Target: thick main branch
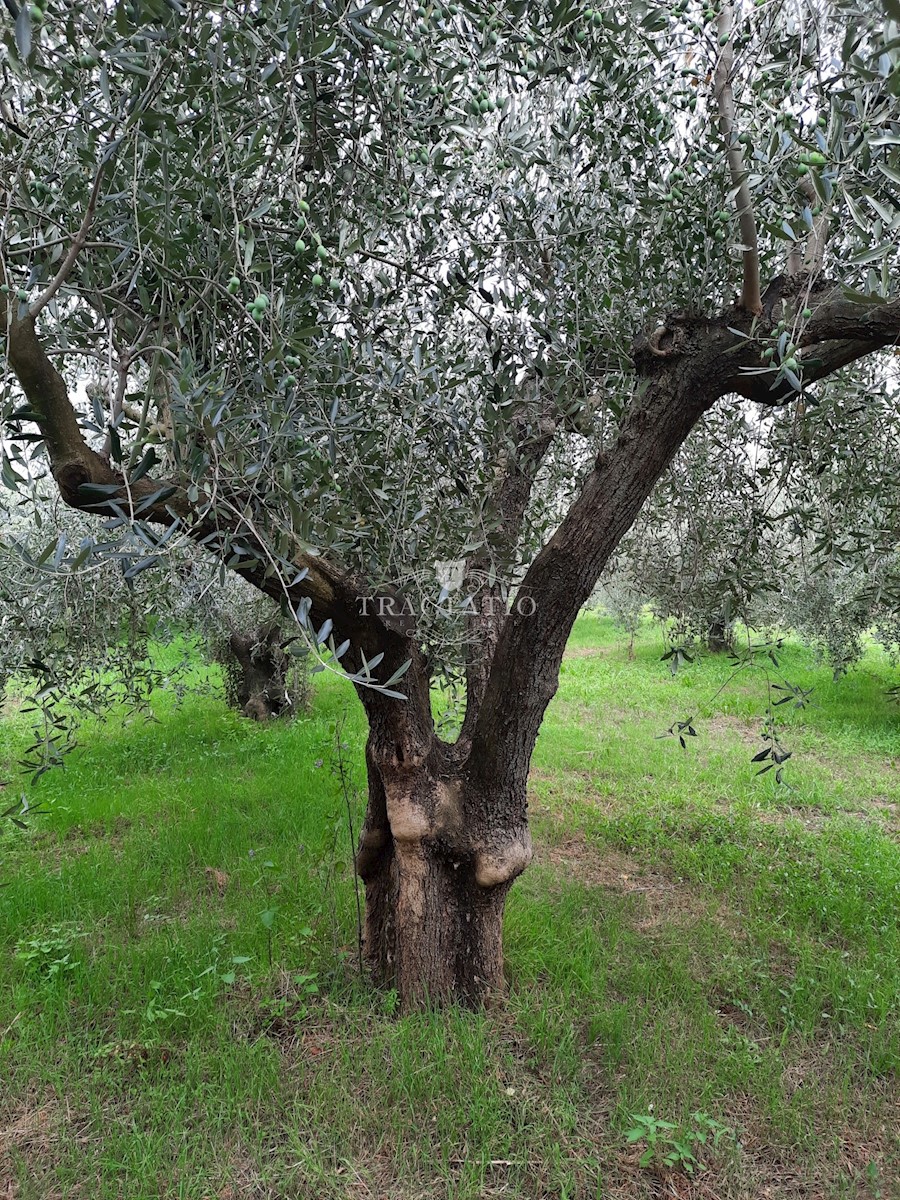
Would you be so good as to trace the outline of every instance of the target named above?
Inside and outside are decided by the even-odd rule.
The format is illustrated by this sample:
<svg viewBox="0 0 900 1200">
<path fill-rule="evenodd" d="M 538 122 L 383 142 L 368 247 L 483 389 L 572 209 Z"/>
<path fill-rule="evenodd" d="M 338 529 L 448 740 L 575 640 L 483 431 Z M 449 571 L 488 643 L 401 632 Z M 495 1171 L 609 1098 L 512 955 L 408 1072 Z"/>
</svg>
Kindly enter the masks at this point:
<svg viewBox="0 0 900 1200">
<path fill-rule="evenodd" d="M 622 536 L 628 531 L 652 488 L 698 420 L 721 396 L 736 392 L 767 403 L 784 403 L 798 393 L 792 389 L 771 387 L 772 374 L 747 374 L 764 366 L 762 337 L 774 330 L 783 292 L 791 292 L 791 281 L 776 281 L 767 292 L 764 328 L 755 330 L 747 311 L 733 308 L 716 319 L 683 318 L 641 345 L 634 360 L 639 383 L 614 445 L 600 456 L 559 528 L 533 561 L 519 590 L 522 603 L 516 604 L 502 631 L 472 742 L 471 764 L 483 786 L 500 792 L 513 781 L 522 786 L 544 711 L 556 690 L 563 653 L 572 625 Z M 817 304 L 802 336 L 805 378 L 819 380 L 853 361 L 900 340 L 900 300 L 871 305 L 850 301 L 831 284 L 825 292 L 817 291 Z"/>
</svg>

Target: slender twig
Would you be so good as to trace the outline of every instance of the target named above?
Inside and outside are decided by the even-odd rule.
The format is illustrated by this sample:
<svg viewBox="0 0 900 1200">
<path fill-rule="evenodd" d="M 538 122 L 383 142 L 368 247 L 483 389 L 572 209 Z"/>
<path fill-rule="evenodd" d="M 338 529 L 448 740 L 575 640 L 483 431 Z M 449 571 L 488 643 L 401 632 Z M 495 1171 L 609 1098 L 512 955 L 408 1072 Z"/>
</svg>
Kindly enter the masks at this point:
<svg viewBox="0 0 900 1200">
<path fill-rule="evenodd" d="M 744 161 L 743 151 L 736 130 L 735 104 L 732 83 L 734 62 L 733 39 L 733 3 L 724 3 L 719 15 L 718 27 L 721 50 L 715 74 L 715 95 L 719 113 L 720 130 L 725 143 L 732 184 L 735 190 L 743 254 L 743 279 L 740 304 L 748 312 L 758 314 L 762 311 L 759 255 L 756 223 Z"/>
<path fill-rule="evenodd" d="M 29 307 L 29 314 L 33 319 L 53 299 L 70 274 L 78 257 L 86 242 L 98 200 L 104 170 L 112 155 L 106 152 L 97 170 L 85 214 L 80 227 L 58 271 L 48 286 Z"/>
<path fill-rule="evenodd" d="M 802 266 L 804 272 L 810 274 L 817 274 L 822 270 L 824 259 L 829 223 L 828 206 L 823 202 L 820 213 L 813 218 L 813 227 L 808 236 Z M 812 207 L 818 203 L 818 197 L 813 184 L 807 176 L 800 184 Z"/>
<path fill-rule="evenodd" d="M 356 863 L 357 844 L 353 821 L 351 786 L 343 752 L 343 731 L 347 715 L 345 707 L 336 725 L 337 761 L 338 773 L 342 792 L 347 812 L 350 844 L 350 860 L 353 865 L 357 924 L 357 950 L 359 968 L 361 975 L 364 969 L 363 954 L 363 933 L 362 910 L 359 887 L 359 876 Z"/>
</svg>

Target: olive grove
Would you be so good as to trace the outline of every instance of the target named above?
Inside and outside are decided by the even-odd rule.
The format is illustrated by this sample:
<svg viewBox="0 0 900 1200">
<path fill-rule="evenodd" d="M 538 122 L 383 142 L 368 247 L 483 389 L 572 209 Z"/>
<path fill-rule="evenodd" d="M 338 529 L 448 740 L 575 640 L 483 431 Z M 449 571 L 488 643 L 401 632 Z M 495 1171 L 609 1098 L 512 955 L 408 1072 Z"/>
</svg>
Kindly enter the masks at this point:
<svg viewBox="0 0 900 1200">
<path fill-rule="evenodd" d="M 653 3 L 363 3 L 341 0 L 270 4 L 149 0 L 70 6 L 5 0 L 2 186 L 3 483 L 24 493 L 44 471 L 65 502 L 97 518 L 96 554 L 127 555 L 132 573 L 150 572 L 175 540 L 187 538 L 283 606 L 326 666 L 351 677 L 368 720 L 368 807 L 356 861 L 366 897 L 365 953 L 375 978 L 397 987 L 403 1006 L 453 999 L 475 1004 L 502 985 L 502 917 L 509 888 L 531 859 L 526 787 L 531 755 L 574 619 L 648 496 L 695 425 L 720 402 L 795 409 L 862 358 L 890 355 L 900 333 L 897 286 L 900 167 L 898 15 L 865 2 L 783 0 Z M 453 740 L 435 729 L 434 692 L 464 693 L 464 714 Z M 86 371 L 101 379 L 88 396 L 80 383 Z"/>
<path fill-rule="evenodd" d="M 764 411 L 733 403 L 707 414 L 657 485 L 635 524 L 621 542 L 602 580 L 601 598 L 622 624 L 631 629 L 647 604 L 664 624 L 672 643 L 733 651 L 739 628 L 794 629 L 826 657 L 837 675 L 843 674 L 862 654 L 862 635 L 871 630 L 892 655 L 900 643 L 900 564 L 896 555 L 900 522 L 900 413 L 897 372 L 870 365 L 798 404 Z"/>
</svg>

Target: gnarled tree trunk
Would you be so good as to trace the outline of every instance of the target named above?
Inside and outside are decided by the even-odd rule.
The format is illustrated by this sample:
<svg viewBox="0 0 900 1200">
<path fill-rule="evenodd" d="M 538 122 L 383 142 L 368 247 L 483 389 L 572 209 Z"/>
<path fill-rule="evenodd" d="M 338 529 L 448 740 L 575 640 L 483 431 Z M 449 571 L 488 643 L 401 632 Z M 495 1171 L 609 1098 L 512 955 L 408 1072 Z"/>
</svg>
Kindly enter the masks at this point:
<svg viewBox="0 0 900 1200">
<path fill-rule="evenodd" d="M 504 991 L 502 932 L 505 901 L 511 885 L 532 859 L 531 838 L 527 827 L 525 785 L 498 805 L 487 803 L 467 763 L 459 763 L 437 743 L 425 757 L 380 754 L 370 738 L 367 754 L 369 802 L 356 865 L 366 891 L 365 957 L 376 982 L 397 989 L 403 1010 L 451 1001 L 475 1006 Z"/>
</svg>

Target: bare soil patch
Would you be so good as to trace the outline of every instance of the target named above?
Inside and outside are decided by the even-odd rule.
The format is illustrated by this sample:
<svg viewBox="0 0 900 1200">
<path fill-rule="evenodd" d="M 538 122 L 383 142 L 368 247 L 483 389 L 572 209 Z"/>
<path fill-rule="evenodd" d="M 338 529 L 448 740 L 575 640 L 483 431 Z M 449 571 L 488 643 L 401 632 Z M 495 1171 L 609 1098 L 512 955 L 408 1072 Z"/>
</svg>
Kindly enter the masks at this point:
<svg viewBox="0 0 900 1200">
<path fill-rule="evenodd" d="M 710 918 L 729 925 L 728 916 L 722 902 L 699 895 L 688 886 L 663 872 L 649 869 L 630 856 L 609 847 L 596 848 L 582 839 L 570 839 L 556 846 L 537 846 L 536 861 L 546 863 L 567 876 L 593 887 L 601 887 L 622 896 L 634 897 L 638 902 L 638 916 L 633 925 L 641 932 L 650 932 L 665 924 L 689 923 Z"/>
</svg>

